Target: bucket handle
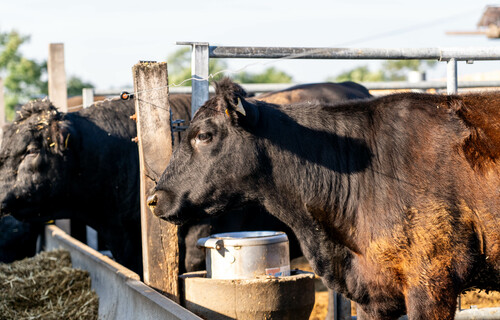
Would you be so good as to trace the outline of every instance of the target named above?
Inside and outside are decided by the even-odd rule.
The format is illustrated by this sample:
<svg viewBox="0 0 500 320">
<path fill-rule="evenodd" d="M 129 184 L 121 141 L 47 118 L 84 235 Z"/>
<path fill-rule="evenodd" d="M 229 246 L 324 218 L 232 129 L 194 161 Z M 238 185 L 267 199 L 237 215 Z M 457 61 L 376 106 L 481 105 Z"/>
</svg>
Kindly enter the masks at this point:
<svg viewBox="0 0 500 320">
<path fill-rule="evenodd" d="M 223 240 L 209 237 L 204 237 L 206 238 L 202 238 L 198 239 L 196 246 L 199 248 L 212 248 L 218 250 L 219 250 L 224 247 L 224 245 Z"/>
<path fill-rule="evenodd" d="M 229 261 L 229 263 L 233 263 L 237 260 L 236 259 L 228 250 L 224 248 L 224 241 L 221 239 L 219 239 L 208 237 L 204 238 L 200 238 L 197 242 L 196 246 L 199 248 L 207 248 L 216 249 L 218 253 L 224 257 L 227 255 L 229 257 L 227 261 Z"/>
</svg>

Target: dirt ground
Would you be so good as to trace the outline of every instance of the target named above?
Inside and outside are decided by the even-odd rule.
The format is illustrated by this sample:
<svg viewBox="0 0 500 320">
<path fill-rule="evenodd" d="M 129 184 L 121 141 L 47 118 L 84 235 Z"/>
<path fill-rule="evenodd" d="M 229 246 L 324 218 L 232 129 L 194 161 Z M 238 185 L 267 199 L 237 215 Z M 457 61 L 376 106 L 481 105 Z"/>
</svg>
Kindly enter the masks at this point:
<svg viewBox="0 0 500 320">
<path fill-rule="evenodd" d="M 475 305 L 477 308 L 500 307 L 500 292 L 494 291 L 487 293 L 484 291 L 475 290 L 477 291 L 470 291 L 461 295 L 461 309 L 467 309 Z M 310 316 L 309 320 L 324 320 L 327 313 L 328 297 L 328 293 L 320 281 L 317 281 L 314 308 Z M 305 259 L 301 258 L 292 260 L 292 269 L 295 268 L 306 271 L 311 271 L 310 267 Z M 355 303 L 351 303 L 351 311 L 352 315 L 356 315 L 355 307 Z"/>
<path fill-rule="evenodd" d="M 500 292 L 496 291 L 491 292 L 487 295 L 483 290 L 482 292 L 476 291 L 472 291 L 462 295 L 461 300 L 461 309 L 467 309 L 473 306 L 477 306 L 477 308 L 500 307 Z M 315 305 L 310 317 L 309 320 L 324 320 L 327 313 L 328 295 L 328 291 L 317 291 L 315 297 Z M 351 313 L 355 316 L 355 305 L 356 304 L 352 303 Z"/>
</svg>

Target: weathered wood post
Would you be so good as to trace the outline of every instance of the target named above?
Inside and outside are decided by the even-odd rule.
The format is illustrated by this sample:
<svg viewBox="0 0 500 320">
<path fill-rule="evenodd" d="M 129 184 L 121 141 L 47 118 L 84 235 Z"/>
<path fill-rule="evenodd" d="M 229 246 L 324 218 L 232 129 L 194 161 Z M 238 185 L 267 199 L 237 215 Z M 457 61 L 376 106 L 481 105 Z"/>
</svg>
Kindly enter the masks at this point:
<svg viewBox="0 0 500 320">
<path fill-rule="evenodd" d="M 150 190 L 154 187 L 157 180 L 168 164 L 172 151 L 172 137 L 170 125 L 170 108 L 168 100 L 168 79 L 166 63 L 144 62 L 136 64 L 133 68 L 133 73 L 137 122 L 141 185 L 140 189 L 141 201 L 142 244 L 143 254 L 144 282 L 148 285 L 163 292 L 174 301 L 179 302 L 179 287 L 178 283 L 179 263 L 179 254 L 177 232 L 177 227 L 154 216 L 147 206 L 146 199 Z"/>
<path fill-rule="evenodd" d="M 62 112 L 68 112 L 67 101 L 67 92 L 66 77 L 64 61 L 64 43 L 51 43 L 49 46 L 49 52 L 47 64 L 48 76 L 48 93 L 50 101 Z"/>
<path fill-rule="evenodd" d="M 48 77 L 48 92 L 49 98 L 54 106 L 61 112 L 68 112 L 67 101 L 67 92 L 66 77 L 64 61 L 64 43 L 49 43 L 49 49 L 47 65 Z M 60 219 L 56 221 L 56 225 L 68 234 L 71 234 L 71 223 L 69 219 Z"/>
</svg>

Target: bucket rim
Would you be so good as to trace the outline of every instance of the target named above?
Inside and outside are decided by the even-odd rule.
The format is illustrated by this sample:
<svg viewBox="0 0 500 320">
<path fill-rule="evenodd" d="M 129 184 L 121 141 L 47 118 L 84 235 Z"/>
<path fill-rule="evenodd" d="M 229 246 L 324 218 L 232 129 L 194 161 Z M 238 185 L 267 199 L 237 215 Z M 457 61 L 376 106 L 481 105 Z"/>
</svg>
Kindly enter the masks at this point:
<svg viewBox="0 0 500 320">
<path fill-rule="evenodd" d="M 213 234 L 207 238 L 199 239 L 202 240 L 217 240 L 217 242 L 222 241 L 224 246 L 242 246 L 263 245 L 276 243 L 283 242 L 288 242 L 288 238 L 285 232 L 277 231 L 241 231 L 237 232 L 230 232 Z M 199 243 L 199 245 L 203 246 L 203 243 Z"/>
</svg>

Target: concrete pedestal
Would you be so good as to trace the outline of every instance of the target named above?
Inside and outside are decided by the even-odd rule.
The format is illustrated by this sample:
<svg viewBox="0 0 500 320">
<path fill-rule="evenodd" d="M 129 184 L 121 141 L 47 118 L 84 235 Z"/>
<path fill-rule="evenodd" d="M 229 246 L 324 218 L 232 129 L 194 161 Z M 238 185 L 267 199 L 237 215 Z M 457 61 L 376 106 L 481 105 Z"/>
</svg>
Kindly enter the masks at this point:
<svg viewBox="0 0 500 320">
<path fill-rule="evenodd" d="M 226 280 L 205 278 L 206 271 L 187 273 L 180 276 L 181 294 L 181 304 L 191 311 L 205 319 L 224 319 L 308 319 L 313 308 L 315 300 L 314 279 L 313 273 L 296 270 L 290 276 L 273 278 L 267 277 L 248 280 Z"/>
</svg>

